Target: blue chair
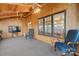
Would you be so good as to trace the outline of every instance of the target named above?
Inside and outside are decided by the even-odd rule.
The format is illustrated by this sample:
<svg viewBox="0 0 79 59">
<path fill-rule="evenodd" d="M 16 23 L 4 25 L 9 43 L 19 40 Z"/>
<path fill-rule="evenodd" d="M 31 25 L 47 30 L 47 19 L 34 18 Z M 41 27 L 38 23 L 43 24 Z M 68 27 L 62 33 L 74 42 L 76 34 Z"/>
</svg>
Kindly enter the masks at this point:
<svg viewBox="0 0 79 59">
<path fill-rule="evenodd" d="M 77 30 L 69 30 L 66 37 L 64 42 L 56 42 L 55 45 L 56 48 L 54 49 L 58 48 L 62 53 L 62 55 L 66 55 L 66 53 L 74 52 L 73 53 L 74 56 L 75 54 L 75 53 L 77 50 L 77 44 L 79 41 L 79 31 Z"/>
</svg>

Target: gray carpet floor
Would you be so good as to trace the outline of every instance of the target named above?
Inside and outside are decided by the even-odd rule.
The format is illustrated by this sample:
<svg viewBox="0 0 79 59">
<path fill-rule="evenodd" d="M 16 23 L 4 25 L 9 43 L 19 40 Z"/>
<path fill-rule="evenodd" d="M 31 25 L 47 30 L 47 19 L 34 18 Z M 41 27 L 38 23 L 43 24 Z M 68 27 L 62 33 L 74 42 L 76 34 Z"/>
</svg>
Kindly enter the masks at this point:
<svg viewBox="0 0 79 59">
<path fill-rule="evenodd" d="M 33 40 L 27 39 L 27 40 L 23 37 L 19 37 L 15 38 L 11 38 L 4 40 L 0 41 L 0 56 L 58 56 L 62 54 L 58 51 L 55 52 L 52 48 L 51 50 L 50 44 L 48 44 L 44 42 L 37 40 Z"/>
</svg>

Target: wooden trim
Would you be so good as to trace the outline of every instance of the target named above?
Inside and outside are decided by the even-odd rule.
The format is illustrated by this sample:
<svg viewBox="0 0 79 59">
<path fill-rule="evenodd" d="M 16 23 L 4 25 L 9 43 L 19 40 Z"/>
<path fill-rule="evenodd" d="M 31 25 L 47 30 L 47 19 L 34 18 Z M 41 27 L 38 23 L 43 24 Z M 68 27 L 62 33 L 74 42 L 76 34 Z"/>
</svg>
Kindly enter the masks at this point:
<svg viewBox="0 0 79 59">
<path fill-rule="evenodd" d="M 64 12 L 66 12 L 66 10 L 61 10 L 63 11 L 56 12 L 52 14 L 46 15 L 48 16 L 43 16 L 39 18 L 37 19 L 39 19 L 50 16 L 56 14 Z"/>
</svg>

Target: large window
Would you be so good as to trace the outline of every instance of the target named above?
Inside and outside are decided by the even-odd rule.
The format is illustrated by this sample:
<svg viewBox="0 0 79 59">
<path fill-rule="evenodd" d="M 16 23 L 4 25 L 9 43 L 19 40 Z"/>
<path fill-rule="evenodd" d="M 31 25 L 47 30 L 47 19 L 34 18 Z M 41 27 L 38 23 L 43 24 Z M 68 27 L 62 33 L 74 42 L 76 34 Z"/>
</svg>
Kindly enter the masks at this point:
<svg viewBox="0 0 79 59">
<path fill-rule="evenodd" d="M 45 22 L 45 34 L 47 35 L 51 35 L 51 16 L 46 17 L 44 18 Z"/>
<path fill-rule="evenodd" d="M 54 14 L 53 14 L 49 16 L 46 16 L 40 19 L 39 20 L 39 26 L 38 30 L 39 28 L 38 32 L 44 34 L 42 35 L 46 35 L 60 38 L 64 38 L 65 34 L 66 27 L 65 29 L 66 25 L 66 21 L 65 17 L 66 19 L 65 11 L 61 12 L 58 13 Z"/>
<path fill-rule="evenodd" d="M 61 38 L 64 38 L 64 33 L 65 27 L 64 23 L 65 25 L 65 13 L 63 11 L 62 13 L 54 14 L 53 17 L 53 36 Z"/>
<path fill-rule="evenodd" d="M 43 19 L 42 17 L 40 20 L 39 18 L 39 25 L 38 23 L 39 27 L 38 25 L 39 29 L 38 27 L 39 33 L 39 34 L 43 34 L 44 33 L 43 28 L 44 30 L 43 25 L 44 27 L 43 22 L 44 24 Z"/>
</svg>

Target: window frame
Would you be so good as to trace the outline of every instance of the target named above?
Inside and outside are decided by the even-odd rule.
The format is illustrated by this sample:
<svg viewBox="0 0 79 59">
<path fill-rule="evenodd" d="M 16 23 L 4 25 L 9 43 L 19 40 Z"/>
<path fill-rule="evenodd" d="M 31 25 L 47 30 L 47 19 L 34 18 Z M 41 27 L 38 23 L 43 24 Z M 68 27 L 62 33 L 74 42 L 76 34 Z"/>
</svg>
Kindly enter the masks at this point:
<svg viewBox="0 0 79 59">
<path fill-rule="evenodd" d="M 43 35 L 44 35 L 44 18 L 39 18 L 38 23 L 38 34 Z M 43 31 L 42 34 L 39 30 L 39 25 L 40 27 L 39 22 L 40 19 L 42 19 L 43 23 Z"/>
<path fill-rule="evenodd" d="M 44 17 L 44 31 L 44 35 L 48 36 L 52 36 L 52 20 L 52 16 L 51 15 L 47 15 L 49 16 Z M 45 18 L 46 18 L 49 17 L 51 18 L 50 20 L 51 22 L 50 21 L 51 25 L 51 34 L 46 33 L 45 30 L 45 24 L 46 26 L 45 22 L 46 24 L 45 20 L 47 20 Z"/>
<path fill-rule="evenodd" d="M 53 34 L 54 28 L 54 21 L 53 16 L 57 14 L 64 13 L 64 39 L 66 35 L 66 10 L 62 10 L 64 11 L 57 12 L 50 15 L 45 16 L 40 18 L 38 18 L 38 35 L 44 35 L 45 36 L 54 37 L 56 36 L 52 36 L 55 34 Z M 51 18 L 51 35 L 45 34 L 45 18 L 50 16 Z M 43 19 L 43 33 L 41 34 L 39 32 L 39 20 L 42 19 Z M 56 38 L 57 38 L 58 37 L 56 37 Z"/>
<path fill-rule="evenodd" d="M 64 13 L 64 39 L 66 35 L 66 10 L 62 11 L 59 11 L 61 12 L 55 13 L 51 16 L 54 17 L 54 14 L 55 15 L 59 14 Z M 53 19 L 53 33 L 54 31 L 54 18 Z M 60 38 L 58 37 L 57 37 L 55 38 Z M 52 34 L 54 35 L 54 33 Z M 56 36 L 52 36 L 54 37 Z"/>
</svg>

